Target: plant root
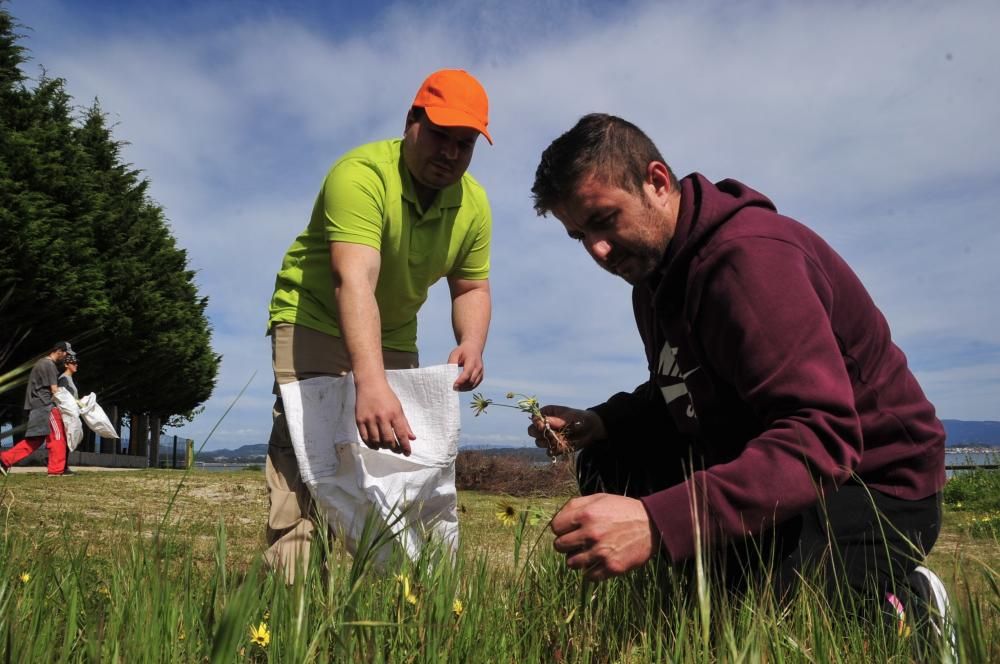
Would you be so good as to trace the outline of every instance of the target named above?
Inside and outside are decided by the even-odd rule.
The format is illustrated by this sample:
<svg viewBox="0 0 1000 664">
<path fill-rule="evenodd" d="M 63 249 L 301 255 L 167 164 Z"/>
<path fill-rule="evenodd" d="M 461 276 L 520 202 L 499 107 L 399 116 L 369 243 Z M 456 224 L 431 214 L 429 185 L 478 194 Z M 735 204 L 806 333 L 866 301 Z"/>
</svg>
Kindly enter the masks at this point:
<svg viewBox="0 0 1000 664">
<path fill-rule="evenodd" d="M 543 432 L 548 445 L 547 448 L 547 454 L 555 462 L 561 457 L 569 455 L 574 450 L 562 428 L 558 429 L 553 429 L 550 425 L 546 417 L 542 416 L 544 427 Z"/>
</svg>

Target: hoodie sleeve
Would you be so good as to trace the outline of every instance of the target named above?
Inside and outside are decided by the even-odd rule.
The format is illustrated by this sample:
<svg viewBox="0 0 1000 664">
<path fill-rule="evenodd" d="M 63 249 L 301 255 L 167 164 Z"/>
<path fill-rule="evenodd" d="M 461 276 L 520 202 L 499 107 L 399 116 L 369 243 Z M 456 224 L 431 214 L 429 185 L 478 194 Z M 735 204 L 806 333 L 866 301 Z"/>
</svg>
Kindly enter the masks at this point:
<svg viewBox="0 0 1000 664">
<path fill-rule="evenodd" d="M 656 405 L 651 398 L 650 382 L 646 381 L 631 392 L 620 392 L 610 397 L 606 402 L 589 408 L 601 418 L 608 436 L 607 440 L 619 446 L 627 446 L 630 441 L 642 442 L 650 431 L 655 431 L 656 413 Z"/>
<path fill-rule="evenodd" d="M 735 460 L 694 473 L 687 482 L 643 498 L 673 561 L 694 556 L 696 536 L 711 545 L 713 541 L 755 534 L 802 511 L 817 501 L 818 491 L 841 485 L 861 460 L 862 436 L 851 383 L 830 319 L 835 294 L 826 274 L 799 246 L 779 239 L 752 237 L 723 243 L 692 272 L 688 316 L 706 362 L 720 379 L 731 385 L 764 425 L 762 433 L 748 442 Z"/>
</svg>

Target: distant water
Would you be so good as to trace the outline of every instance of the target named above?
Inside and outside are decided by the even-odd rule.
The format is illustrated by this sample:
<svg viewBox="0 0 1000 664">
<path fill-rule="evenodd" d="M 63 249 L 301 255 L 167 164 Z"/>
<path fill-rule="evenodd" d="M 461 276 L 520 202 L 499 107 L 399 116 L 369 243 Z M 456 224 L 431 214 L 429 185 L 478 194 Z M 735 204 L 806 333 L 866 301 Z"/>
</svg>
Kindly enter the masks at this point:
<svg viewBox="0 0 1000 664">
<path fill-rule="evenodd" d="M 196 465 L 194 469 L 201 470 L 222 472 L 237 471 L 242 471 L 251 466 L 252 466 L 258 469 L 263 469 L 263 463 L 259 464 L 246 464 L 242 463 L 226 464 L 214 464 Z"/>
<path fill-rule="evenodd" d="M 995 465 L 1000 464 L 1000 451 L 996 452 L 946 452 L 945 458 L 946 466 L 991 465 Z M 947 470 L 946 473 L 949 477 L 957 471 Z"/>
</svg>

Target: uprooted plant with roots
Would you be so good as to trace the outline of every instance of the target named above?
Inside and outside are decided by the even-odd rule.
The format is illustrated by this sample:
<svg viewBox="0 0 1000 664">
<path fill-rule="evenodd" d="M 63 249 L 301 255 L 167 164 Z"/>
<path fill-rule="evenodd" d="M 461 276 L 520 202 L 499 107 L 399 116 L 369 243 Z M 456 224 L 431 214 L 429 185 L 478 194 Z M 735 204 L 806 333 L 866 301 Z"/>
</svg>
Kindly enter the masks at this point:
<svg viewBox="0 0 1000 664">
<path fill-rule="evenodd" d="M 535 397 L 517 393 L 507 392 L 506 399 L 516 400 L 513 404 L 499 403 L 485 397 L 480 393 L 473 394 L 471 406 L 477 416 L 486 412 L 487 408 L 492 405 L 516 409 L 529 414 L 533 422 L 537 421 L 541 422 L 543 434 L 547 443 L 547 454 L 555 462 L 560 458 L 568 455 L 573 451 L 563 427 L 556 429 L 551 426 L 548 419 L 541 411 L 540 404 Z"/>
</svg>

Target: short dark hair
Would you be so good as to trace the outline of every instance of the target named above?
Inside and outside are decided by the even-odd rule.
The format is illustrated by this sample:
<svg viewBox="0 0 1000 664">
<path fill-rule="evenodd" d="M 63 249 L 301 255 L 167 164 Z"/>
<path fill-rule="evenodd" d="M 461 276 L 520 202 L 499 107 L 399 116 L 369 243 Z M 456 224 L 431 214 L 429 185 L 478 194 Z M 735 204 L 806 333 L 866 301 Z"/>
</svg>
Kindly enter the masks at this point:
<svg viewBox="0 0 1000 664">
<path fill-rule="evenodd" d="M 426 112 L 424 108 L 420 107 L 412 106 L 409 109 L 405 118 L 404 127 L 404 133 L 409 130 L 411 124 L 420 122 L 422 118 L 426 116 Z"/>
<path fill-rule="evenodd" d="M 592 174 L 605 182 L 632 192 L 639 192 L 645 180 L 649 163 L 657 161 L 667 164 L 658 149 L 649 137 L 636 126 L 620 117 L 606 114 L 593 113 L 583 116 L 574 127 L 552 142 L 542 154 L 532 189 L 535 210 L 541 217 L 571 196 L 582 177 Z M 667 165 L 672 188 L 677 186 L 676 177 Z"/>
</svg>

